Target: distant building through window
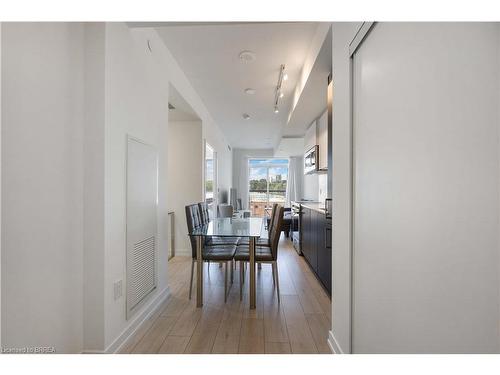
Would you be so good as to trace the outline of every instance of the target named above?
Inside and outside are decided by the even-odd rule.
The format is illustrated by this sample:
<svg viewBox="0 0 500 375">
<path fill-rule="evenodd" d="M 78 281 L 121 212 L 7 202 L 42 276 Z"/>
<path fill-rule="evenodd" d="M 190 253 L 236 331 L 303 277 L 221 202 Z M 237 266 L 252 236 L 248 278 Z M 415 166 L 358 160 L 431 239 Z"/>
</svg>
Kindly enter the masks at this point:
<svg viewBox="0 0 500 375">
<path fill-rule="evenodd" d="M 286 195 L 286 189 L 288 177 L 288 159 L 278 159 L 271 158 L 267 159 L 249 159 L 249 206 L 253 216 L 257 216 L 261 217 L 265 216 L 266 208 L 271 208 L 273 203 L 285 204 Z"/>
</svg>

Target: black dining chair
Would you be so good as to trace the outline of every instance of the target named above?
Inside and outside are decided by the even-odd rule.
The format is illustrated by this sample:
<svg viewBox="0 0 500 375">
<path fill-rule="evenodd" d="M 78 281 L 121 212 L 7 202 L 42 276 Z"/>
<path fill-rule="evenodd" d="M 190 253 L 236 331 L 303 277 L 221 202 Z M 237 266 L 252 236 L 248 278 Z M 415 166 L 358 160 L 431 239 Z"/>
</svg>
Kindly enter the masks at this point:
<svg viewBox="0 0 500 375">
<path fill-rule="evenodd" d="M 224 264 L 225 268 L 224 273 L 225 284 L 224 293 L 224 301 L 227 302 L 228 288 L 228 266 L 233 260 L 236 249 L 236 244 L 222 244 L 206 243 L 207 241 L 203 241 L 202 257 L 202 261 L 207 262 L 215 262 L 220 264 Z M 199 206 L 198 204 L 193 204 L 191 205 L 185 206 L 186 217 L 192 250 L 192 259 L 189 294 L 189 299 L 191 299 L 194 270 L 194 265 L 197 260 L 196 241 L 196 236 L 190 235 L 194 230 L 204 226 L 202 219 Z M 233 267 L 231 267 L 231 282 L 233 279 Z"/>
<path fill-rule="evenodd" d="M 256 245 L 255 254 L 255 261 L 257 264 L 270 263 L 272 266 L 273 281 L 277 290 L 278 302 L 280 302 L 280 296 L 277 259 L 278 259 L 278 247 L 281 230 L 280 230 L 283 219 L 284 208 L 279 205 L 275 205 L 278 206 L 274 209 L 273 224 L 269 234 L 269 246 Z M 235 261 L 239 262 L 240 268 L 240 301 L 242 298 L 242 292 L 244 277 L 244 264 L 250 261 L 249 249 L 249 245 L 239 245 L 234 256 Z"/>
<path fill-rule="evenodd" d="M 217 244 L 222 245 L 238 245 L 240 238 L 238 237 L 219 237 L 213 236 L 215 237 L 206 237 L 206 245 L 213 245 Z M 206 225 L 209 223 L 210 219 L 208 204 L 205 202 L 198 203 L 200 215 L 201 224 Z"/>
<path fill-rule="evenodd" d="M 270 219 L 267 230 L 268 230 L 268 234 L 267 238 L 263 237 L 258 238 L 256 242 L 257 247 L 258 246 L 265 246 L 270 247 L 270 234 L 272 230 L 274 223 L 274 217 L 278 204 L 274 203 L 272 207 L 272 211 L 270 217 Z M 239 242 L 238 241 L 238 245 L 249 245 L 249 239 L 247 238 L 241 238 Z"/>
</svg>

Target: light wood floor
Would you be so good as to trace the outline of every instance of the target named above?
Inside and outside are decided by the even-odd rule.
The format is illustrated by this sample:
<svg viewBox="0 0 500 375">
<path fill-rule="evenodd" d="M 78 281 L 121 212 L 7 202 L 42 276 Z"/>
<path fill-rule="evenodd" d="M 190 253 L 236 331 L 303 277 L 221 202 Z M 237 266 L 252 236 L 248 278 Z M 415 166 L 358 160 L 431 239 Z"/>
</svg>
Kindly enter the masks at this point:
<svg viewBox="0 0 500 375">
<path fill-rule="evenodd" d="M 276 292 L 273 286 L 271 264 L 263 264 L 261 270 L 257 270 L 257 309 L 249 310 L 248 285 L 248 271 L 243 289 L 244 293 L 241 303 L 239 296 L 239 269 L 235 270 L 234 280 L 227 303 L 224 303 L 224 289 L 223 268 L 219 268 L 218 264 L 211 264 L 209 272 L 206 265 L 204 272 L 204 306 L 196 309 L 196 292 L 194 280 L 192 301 L 188 299 L 191 258 L 185 257 L 175 257 L 169 263 L 169 282 L 171 294 L 160 309 L 143 325 L 123 349 L 121 353 L 267 353 L 271 354 L 292 353 L 330 353 L 327 341 L 328 332 L 331 326 L 331 300 L 315 277 L 303 258 L 297 255 L 289 240 L 282 236 L 279 248 L 278 263 L 281 297 L 281 304 L 278 304 Z"/>
</svg>

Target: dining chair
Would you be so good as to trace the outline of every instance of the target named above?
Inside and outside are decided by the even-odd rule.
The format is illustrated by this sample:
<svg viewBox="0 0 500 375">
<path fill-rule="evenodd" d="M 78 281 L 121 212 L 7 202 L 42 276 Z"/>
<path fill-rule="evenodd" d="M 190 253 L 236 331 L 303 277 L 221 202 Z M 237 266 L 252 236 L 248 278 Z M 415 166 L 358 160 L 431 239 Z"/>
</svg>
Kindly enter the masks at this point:
<svg viewBox="0 0 500 375">
<path fill-rule="evenodd" d="M 205 241 L 206 245 L 213 245 L 217 244 L 222 245 L 238 245 L 240 238 L 238 237 L 217 237 L 207 237 Z M 200 215 L 201 225 L 208 225 L 210 220 L 208 204 L 205 202 L 198 203 Z"/>
<path fill-rule="evenodd" d="M 276 287 L 277 293 L 278 301 L 280 304 L 280 292 L 279 287 L 278 266 L 277 262 L 278 256 L 278 245 L 281 232 L 280 228 L 283 220 L 284 207 L 277 205 L 273 217 L 273 225 L 269 234 L 269 246 L 256 245 L 255 252 L 255 260 L 256 264 L 269 263 L 272 265 L 273 282 Z M 240 268 L 240 301 L 242 298 L 242 294 L 244 275 L 244 264 L 250 261 L 249 245 L 239 245 L 234 256 L 235 261 L 239 262 Z"/>
<path fill-rule="evenodd" d="M 224 277 L 225 281 L 224 286 L 224 301 L 227 302 L 228 288 L 228 264 L 233 261 L 233 260 L 236 249 L 236 244 L 221 244 L 205 243 L 206 241 L 203 243 L 202 256 L 202 261 L 207 262 L 215 262 L 220 264 L 224 264 Z M 199 206 L 198 204 L 193 204 L 191 205 L 185 206 L 185 210 L 188 229 L 192 250 L 192 258 L 190 282 L 189 295 L 189 299 L 191 299 L 194 270 L 194 265 L 197 260 L 196 239 L 191 233 L 196 229 L 203 226 Z M 233 267 L 231 267 L 231 283 L 233 279 Z"/>
<path fill-rule="evenodd" d="M 274 223 L 274 217 L 278 204 L 274 203 L 272 207 L 272 212 L 271 212 L 269 224 L 267 229 L 268 231 L 268 236 L 267 238 L 263 238 L 261 237 L 257 239 L 256 244 L 258 246 L 265 246 L 269 247 L 270 245 L 270 234 L 272 230 Z M 241 238 L 239 242 L 238 241 L 238 245 L 249 245 L 249 239 L 247 238 Z"/>
<path fill-rule="evenodd" d="M 237 208 L 236 206 L 237 211 L 241 211 L 242 209 L 242 200 L 243 199 L 239 198 L 237 200 Z"/>
<path fill-rule="evenodd" d="M 232 218 L 233 216 L 234 210 L 232 205 L 219 205 L 218 207 L 219 217 L 222 218 Z"/>
</svg>

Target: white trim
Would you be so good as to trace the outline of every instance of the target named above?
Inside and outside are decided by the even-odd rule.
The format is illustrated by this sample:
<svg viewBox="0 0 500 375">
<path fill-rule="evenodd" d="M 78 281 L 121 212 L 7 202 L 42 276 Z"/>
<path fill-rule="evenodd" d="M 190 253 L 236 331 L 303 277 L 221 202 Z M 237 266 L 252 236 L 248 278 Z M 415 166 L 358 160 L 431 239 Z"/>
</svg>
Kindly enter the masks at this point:
<svg viewBox="0 0 500 375">
<path fill-rule="evenodd" d="M 82 354 L 107 354 L 118 353 L 133 336 L 144 323 L 148 319 L 154 314 L 161 305 L 170 295 L 170 288 L 166 287 L 162 292 L 158 294 L 144 310 L 138 315 L 135 318 L 128 327 L 124 329 L 120 335 L 103 351 L 95 350 L 86 350 L 82 351 Z"/>
<path fill-rule="evenodd" d="M 333 354 L 344 354 L 344 352 L 341 348 L 333 334 L 333 333 L 330 329 L 327 342 Z"/>
<path fill-rule="evenodd" d="M 349 45 L 349 55 L 352 56 L 356 51 L 368 34 L 371 30 L 375 23 L 376 22 L 363 22 L 363 23 Z"/>
</svg>

